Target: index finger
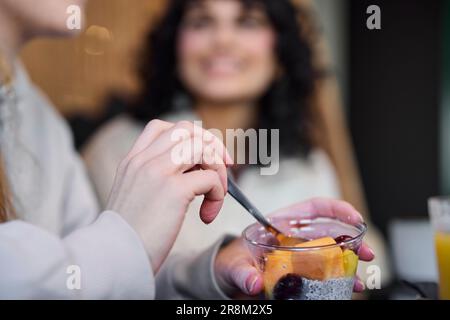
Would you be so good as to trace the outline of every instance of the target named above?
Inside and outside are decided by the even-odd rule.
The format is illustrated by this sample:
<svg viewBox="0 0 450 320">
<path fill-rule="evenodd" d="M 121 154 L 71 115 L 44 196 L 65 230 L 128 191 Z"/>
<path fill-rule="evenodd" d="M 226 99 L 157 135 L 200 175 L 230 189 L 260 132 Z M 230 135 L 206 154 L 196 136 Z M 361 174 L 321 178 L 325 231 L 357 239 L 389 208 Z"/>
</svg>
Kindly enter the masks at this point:
<svg viewBox="0 0 450 320">
<path fill-rule="evenodd" d="M 172 123 L 160 120 L 151 120 L 146 126 L 144 130 L 138 138 L 132 148 L 128 155 L 129 158 L 133 158 L 135 156 L 140 153 L 153 143 L 162 133 L 174 127 L 174 124 Z"/>
<path fill-rule="evenodd" d="M 275 212 L 268 217 L 288 217 L 311 218 L 324 217 L 333 218 L 352 225 L 356 225 L 363 222 L 363 219 L 360 213 L 350 204 L 344 201 L 332 199 L 320 198 L 316 198 L 303 202 L 297 203 L 293 205 Z"/>
</svg>

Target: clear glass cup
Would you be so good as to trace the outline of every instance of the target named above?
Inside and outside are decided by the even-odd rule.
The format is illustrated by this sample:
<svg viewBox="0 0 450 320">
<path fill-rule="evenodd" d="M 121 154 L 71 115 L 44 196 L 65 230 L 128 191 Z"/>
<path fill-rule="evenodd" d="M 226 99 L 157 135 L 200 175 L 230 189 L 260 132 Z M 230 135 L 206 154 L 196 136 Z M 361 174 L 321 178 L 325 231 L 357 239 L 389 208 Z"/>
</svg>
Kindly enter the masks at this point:
<svg viewBox="0 0 450 320">
<path fill-rule="evenodd" d="M 429 205 L 429 213 L 434 232 L 434 240 L 439 272 L 439 298 L 445 300 L 450 300 L 450 197 L 435 197 L 429 199 L 428 203 Z"/>
<path fill-rule="evenodd" d="M 288 245 L 280 245 L 273 235 L 258 223 L 252 225 L 246 228 L 243 233 L 247 246 L 256 265 L 263 274 L 266 299 L 275 300 L 350 300 L 352 296 L 354 283 L 358 262 L 357 252 L 361 246 L 363 237 L 367 229 L 364 223 L 354 226 L 329 218 L 308 218 L 282 217 L 270 219 L 272 223 L 285 234 L 292 236 L 312 240 L 301 243 L 292 243 Z"/>
</svg>

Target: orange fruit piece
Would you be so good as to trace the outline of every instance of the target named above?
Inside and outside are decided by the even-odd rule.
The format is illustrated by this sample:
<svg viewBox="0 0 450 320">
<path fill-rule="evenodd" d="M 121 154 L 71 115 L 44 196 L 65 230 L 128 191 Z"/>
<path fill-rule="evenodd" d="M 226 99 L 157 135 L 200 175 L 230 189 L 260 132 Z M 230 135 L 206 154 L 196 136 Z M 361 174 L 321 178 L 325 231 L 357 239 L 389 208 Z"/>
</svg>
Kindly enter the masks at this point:
<svg viewBox="0 0 450 320">
<path fill-rule="evenodd" d="M 272 299 L 272 292 L 274 287 L 280 278 L 289 273 L 292 273 L 293 269 L 291 258 L 291 253 L 287 251 L 282 251 L 278 250 L 267 254 L 266 259 L 264 273 L 264 284 L 266 296 Z"/>
<path fill-rule="evenodd" d="M 312 280 L 318 280 L 322 281 L 336 278 L 343 277 L 345 273 L 344 266 L 343 254 L 340 247 L 332 247 L 334 248 L 329 248 L 306 251 L 292 252 L 291 257 L 293 272 L 298 275 Z M 336 244 L 335 240 L 330 237 L 321 238 L 296 245 L 297 248 L 302 248 L 331 245 Z"/>
<path fill-rule="evenodd" d="M 289 273 L 293 273 L 308 279 L 324 281 L 324 280 L 343 277 L 346 273 L 344 266 L 344 255 L 340 247 L 335 247 L 331 248 L 321 249 L 306 251 L 288 251 L 276 250 L 266 255 L 265 259 L 264 280 L 265 292 L 267 297 L 272 298 L 272 293 L 273 289 L 281 277 Z M 318 239 L 294 245 L 295 247 L 304 248 L 337 244 L 331 236 Z"/>
</svg>

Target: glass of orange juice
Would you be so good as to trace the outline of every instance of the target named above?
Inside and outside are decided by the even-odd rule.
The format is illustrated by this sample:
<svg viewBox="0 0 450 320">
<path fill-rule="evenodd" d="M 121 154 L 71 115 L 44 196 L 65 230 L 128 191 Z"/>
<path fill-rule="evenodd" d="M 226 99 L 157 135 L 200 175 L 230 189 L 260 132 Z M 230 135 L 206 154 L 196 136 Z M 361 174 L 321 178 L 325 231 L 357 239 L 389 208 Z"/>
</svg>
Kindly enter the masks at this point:
<svg viewBox="0 0 450 320">
<path fill-rule="evenodd" d="M 437 197 L 429 199 L 429 210 L 431 221 L 435 234 L 434 238 L 439 271 L 439 298 L 445 300 L 450 300 L 450 197 Z"/>
</svg>

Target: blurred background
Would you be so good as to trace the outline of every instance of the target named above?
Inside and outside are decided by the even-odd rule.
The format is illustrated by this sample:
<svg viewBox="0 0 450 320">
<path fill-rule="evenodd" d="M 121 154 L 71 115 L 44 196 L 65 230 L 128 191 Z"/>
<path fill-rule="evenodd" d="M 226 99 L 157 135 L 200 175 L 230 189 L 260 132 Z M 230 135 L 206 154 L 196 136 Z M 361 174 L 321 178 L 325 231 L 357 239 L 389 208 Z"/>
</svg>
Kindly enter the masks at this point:
<svg viewBox="0 0 450 320">
<path fill-rule="evenodd" d="M 312 0 L 320 27 L 342 99 L 339 114 L 329 114 L 345 125 L 346 132 L 351 138 L 356 163 L 350 162 L 360 176 L 361 185 L 373 223 L 382 231 L 388 241 L 396 278 L 422 282 L 437 281 L 432 244 L 432 233 L 428 223 L 427 199 L 431 196 L 450 193 L 450 0 L 425 1 L 421 0 Z M 23 52 L 23 60 L 32 78 L 71 123 L 77 147 L 81 148 L 96 130 L 109 119 L 123 111 L 125 101 L 137 93 L 140 85 L 136 75 L 137 54 L 147 30 L 164 11 L 166 0 L 134 0 L 133 5 L 123 0 L 90 0 L 87 10 L 87 28 L 79 38 L 66 40 L 38 40 L 27 46 Z M 366 26 L 367 6 L 377 4 L 382 12 L 382 30 L 369 30 Z M 395 278 L 389 290 L 395 294 Z M 334 148 L 340 149 L 338 140 Z M 424 251 L 424 256 L 416 254 Z"/>
</svg>

